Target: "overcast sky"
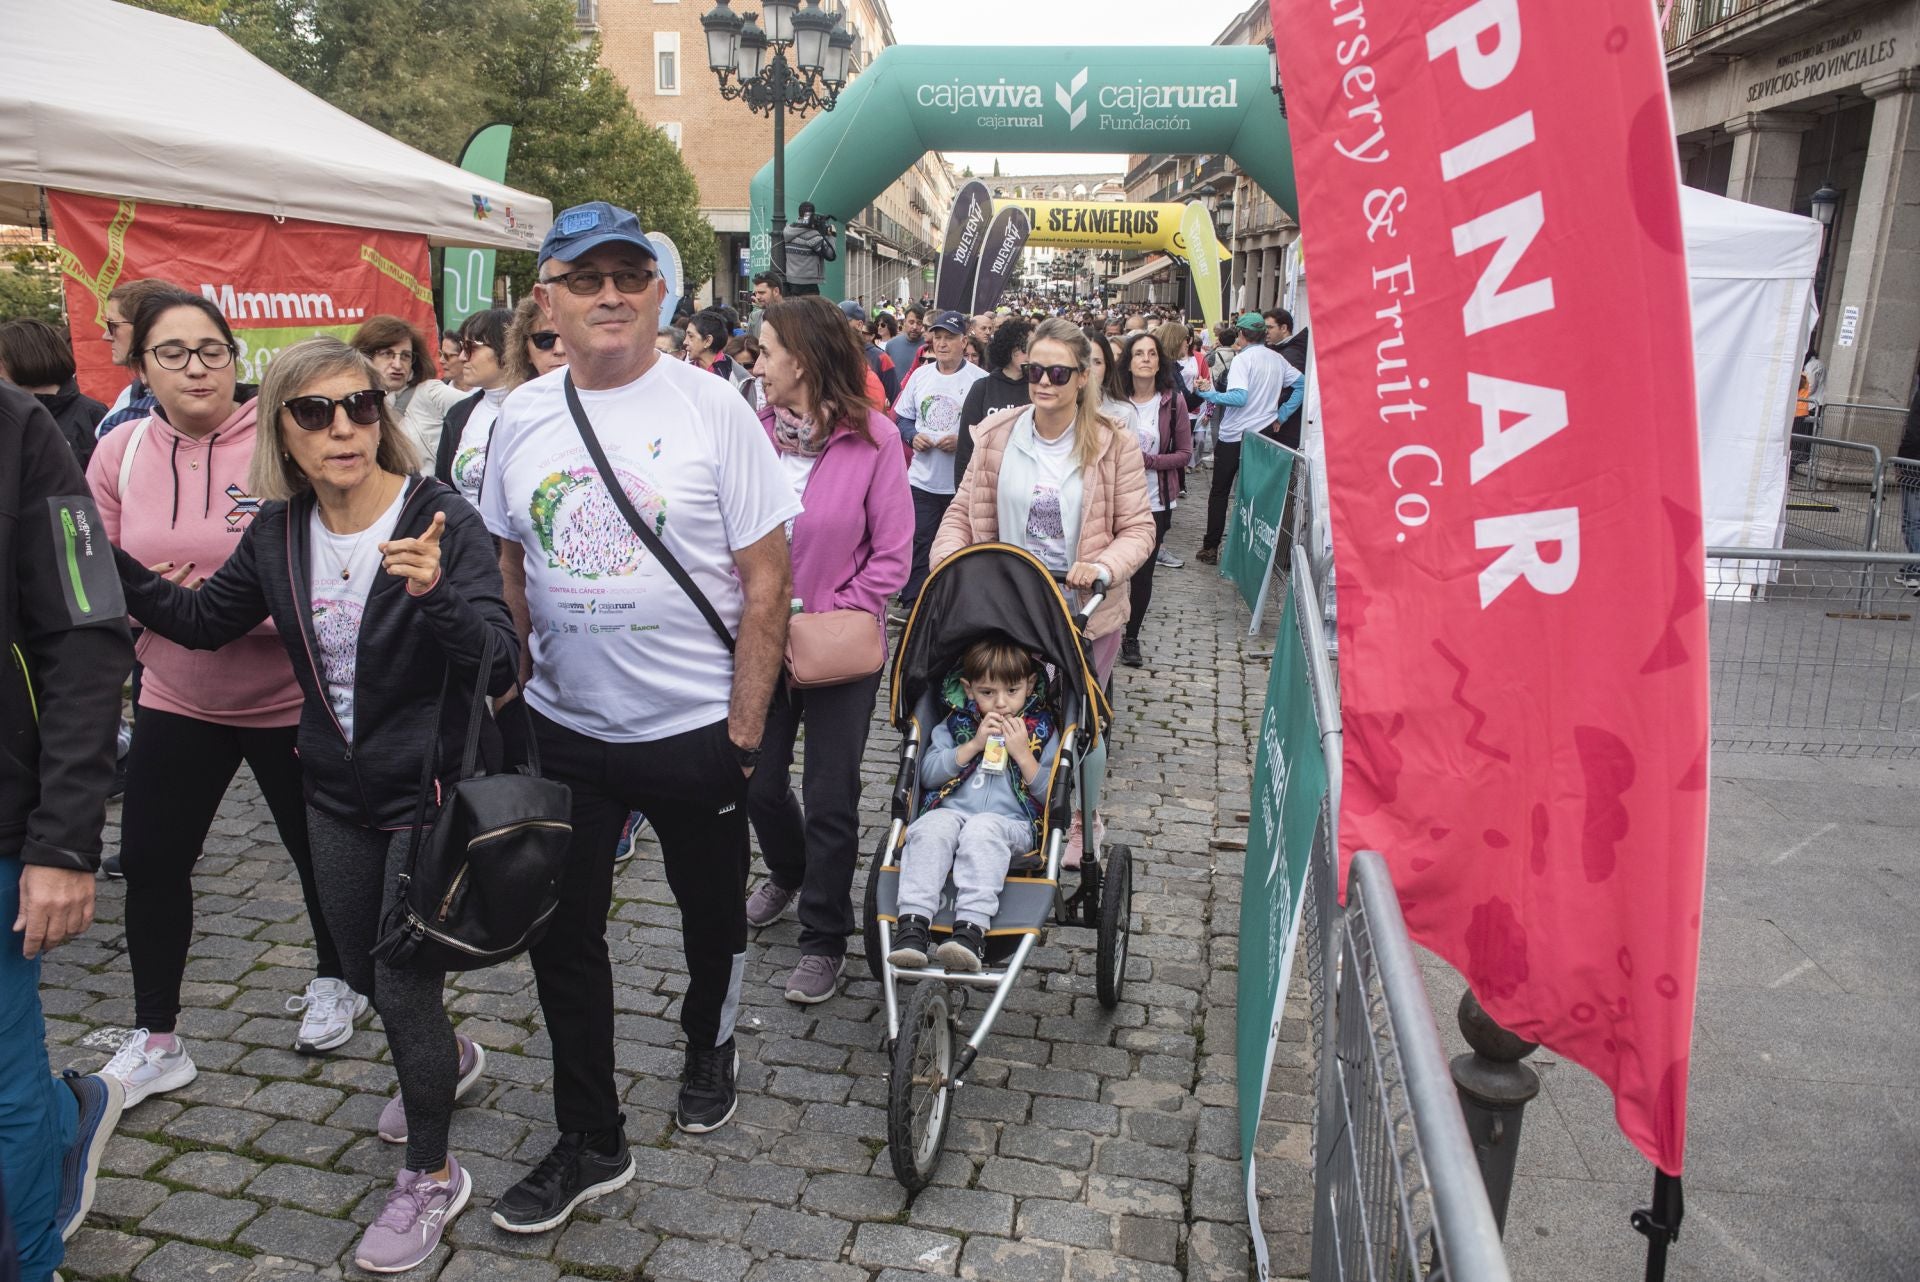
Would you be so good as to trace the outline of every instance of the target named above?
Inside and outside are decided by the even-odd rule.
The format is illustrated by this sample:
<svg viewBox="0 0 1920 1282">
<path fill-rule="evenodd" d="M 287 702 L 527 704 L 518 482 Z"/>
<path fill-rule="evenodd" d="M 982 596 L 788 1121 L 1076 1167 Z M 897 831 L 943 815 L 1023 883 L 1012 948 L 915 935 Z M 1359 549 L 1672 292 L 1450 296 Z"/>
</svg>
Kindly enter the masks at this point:
<svg viewBox="0 0 1920 1282">
<path fill-rule="evenodd" d="M 1210 44 L 1231 20 L 1247 9 L 1252 0 L 1182 0 L 1175 6 L 1160 0 L 888 0 L 896 38 L 901 44 L 1084 45 L 1142 45 L 1145 57 L 1153 46 Z M 1121 172 L 1126 167 L 1126 155 L 950 152 L 945 155 L 958 169 L 970 164 L 977 174 L 990 174 L 997 154 L 1003 174 Z"/>
</svg>

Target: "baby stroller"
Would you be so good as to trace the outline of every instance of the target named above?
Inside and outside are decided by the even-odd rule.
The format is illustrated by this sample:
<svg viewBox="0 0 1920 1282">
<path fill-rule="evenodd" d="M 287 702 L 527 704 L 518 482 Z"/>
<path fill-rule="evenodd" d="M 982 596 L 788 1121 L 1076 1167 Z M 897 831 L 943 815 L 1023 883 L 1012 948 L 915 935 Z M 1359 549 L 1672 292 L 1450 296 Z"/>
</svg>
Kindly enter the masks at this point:
<svg viewBox="0 0 1920 1282">
<path fill-rule="evenodd" d="M 954 1097 L 1048 923 L 1093 928 L 1097 933 L 1097 992 L 1103 1007 L 1114 1008 L 1121 997 L 1130 921 L 1131 856 L 1124 844 L 1095 850 L 1090 823 L 1074 890 L 1061 885 L 1064 849 L 1086 750 L 1107 733 L 1112 711 L 1093 674 L 1084 636 L 1085 621 L 1102 598 L 1094 595 L 1073 614 L 1055 576 L 1027 550 L 1004 544 L 979 544 L 953 555 L 929 576 L 898 646 L 891 679 L 889 718 L 903 735 L 888 834 L 867 881 L 864 926 L 868 966 L 884 988 L 889 1061 L 888 1141 L 895 1175 L 911 1193 L 928 1184 L 939 1161 Z M 921 810 L 920 757 L 945 712 L 941 687 L 970 642 L 993 632 L 1043 657 L 1050 666 L 1048 690 L 1061 745 L 1046 789 L 1038 849 L 1025 859 L 1016 859 L 986 937 L 986 964 L 979 973 L 951 973 L 935 965 L 909 971 L 888 962 L 897 910 L 898 862 L 907 827 Z M 972 987 L 992 992 L 972 1034 L 961 1041 L 958 1019 Z M 952 932 L 954 901 L 950 880 L 931 928 L 936 938 Z M 914 984 L 902 1012 L 901 982 Z"/>
</svg>

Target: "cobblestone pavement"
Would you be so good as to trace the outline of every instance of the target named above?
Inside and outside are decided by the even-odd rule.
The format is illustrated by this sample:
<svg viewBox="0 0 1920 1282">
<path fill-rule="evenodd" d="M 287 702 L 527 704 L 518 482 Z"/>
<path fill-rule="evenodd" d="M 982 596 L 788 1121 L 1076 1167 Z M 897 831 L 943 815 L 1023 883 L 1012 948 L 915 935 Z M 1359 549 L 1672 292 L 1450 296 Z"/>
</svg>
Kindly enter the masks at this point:
<svg viewBox="0 0 1920 1282">
<path fill-rule="evenodd" d="M 1038 950 L 961 1092 L 937 1182 L 909 1203 L 888 1164 L 880 989 L 855 959 L 844 994 L 817 1008 L 789 1005 L 776 985 L 798 956 L 791 916 L 753 939 L 741 1023 L 740 1110 L 731 1125 L 706 1136 L 681 1135 L 670 1123 L 681 1060 L 677 1011 L 684 984 L 676 913 L 651 846 L 619 873 L 609 934 L 615 963 L 618 1074 L 640 1175 L 551 1234 L 516 1238 L 492 1227 L 486 1206 L 552 1144 L 549 1048 L 525 962 L 454 977 L 447 998 L 458 1027 L 490 1050 L 485 1082 L 455 1110 L 452 1149 L 475 1175 L 477 1197 L 416 1280 L 542 1282 L 560 1277 L 863 1282 L 927 1273 L 1015 1282 L 1246 1278 L 1249 1256 L 1234 1093 L 1234 970 L 1251 733 L 1265 685 L 1265 662 L 1244 658 L 1245 609 L 1210 569 L 1191 560 L 1199 511 L 1183 512 L 1173 539 L 1189 566 L 1161 572 L 1145 640 L 1151 667 L 1115 678 L 1120 715 L 1105 806 L 1110 838 L 1135 849 L 1134 926 L 1123 1004 L 1110 1014 L 1097 1004 L 1091 931 L 1056 928 Z M 395 1081 L 376 1020 L 336 1053 L 308 1059 L 290 1051 L 297 1020 L 282 1007 L 310 979 L 312 956 L 297 885 L 259 794 L 243 781 L 230 792 L 198 870 L 197 930 L 179 1027 L 201 1071 L 195 1083 L 129 1110 L 108 1150 L 93 1216 L 70 1244 L 65 1277 L 162 1282 L 356 1274 L 350 1256 L 401 1156 L 372 1132 Z M 96 928 L 51 957 L 43 985 L 53 1067 L 99 1068 L 133 1013 L 122 923 L 123 883 L 103 881 Z M 1276 1276 L 1305 1273 L 1310 1111 L 1297 1005 L 1261 1134 L 1261 1184 Z M 880 840 L 896 736 L 878 722 L 870 747 L 863 852 Z M 108 849 L 118 842 L 118 805 L 109 816 Z"/>
</svg>

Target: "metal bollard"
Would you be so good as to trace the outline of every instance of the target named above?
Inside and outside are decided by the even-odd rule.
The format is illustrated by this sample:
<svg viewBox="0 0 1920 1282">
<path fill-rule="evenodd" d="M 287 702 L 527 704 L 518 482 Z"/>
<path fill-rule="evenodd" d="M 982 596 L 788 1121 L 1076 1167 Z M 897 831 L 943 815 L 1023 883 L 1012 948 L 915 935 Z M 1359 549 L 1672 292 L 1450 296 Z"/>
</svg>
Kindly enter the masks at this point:
<svg viewBox="0 0 1920 1282">
<path fill-rule="evenodd" d="M 1459 1027 L 1473 1053 L 1453 1057 L 1451 1070 L 1497 1227 L 1503 1236 L 1516 1164 L 1525 1106 L 1540 1092 L 1538 1072 L 1520 1061 L 1539 1047 L 1498 1025 L 1484 1010 L 1470 990 L 1463 994 L 1457 1016 Z"/>
</svg>

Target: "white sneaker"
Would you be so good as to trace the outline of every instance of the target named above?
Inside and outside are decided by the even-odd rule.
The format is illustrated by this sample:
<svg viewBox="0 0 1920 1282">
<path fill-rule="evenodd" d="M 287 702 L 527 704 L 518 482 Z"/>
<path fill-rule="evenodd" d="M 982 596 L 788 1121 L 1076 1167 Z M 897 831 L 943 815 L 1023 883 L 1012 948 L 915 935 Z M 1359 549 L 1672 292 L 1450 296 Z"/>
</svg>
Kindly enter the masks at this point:
<svg viewBox="0 0 1920 1282">
<path fill-rule="evenodd" d="M 187 1052 L 184 1041 L 176 1036 L 171 1051 L 150 1044 L 150 1032 L 142 1027 L 129 1033 L 113 1057 L 101 1071 L 103 1075 L 115 1078 L 121 1083 L 125 1096 L 123 1109 L 130 1109 L 149 1096 L 172 1090 L 190 1083 L 197 1075 L 197 1069 Z"/>
<path fill-rule="evenodd" d="M 352 991 L 343 979 L 315 978 L 308 984 L 304 995 L 287 999 L 286 1008 L 291 1013 L 305 1010 L 294 1048 L 301 1054 L 313 1054 L 333 1049 L 345 1044 L 354 1035 L 356 1022 L 368 1009 L 368 998 Z"/>
</svg>

